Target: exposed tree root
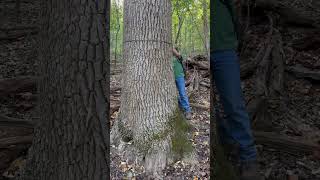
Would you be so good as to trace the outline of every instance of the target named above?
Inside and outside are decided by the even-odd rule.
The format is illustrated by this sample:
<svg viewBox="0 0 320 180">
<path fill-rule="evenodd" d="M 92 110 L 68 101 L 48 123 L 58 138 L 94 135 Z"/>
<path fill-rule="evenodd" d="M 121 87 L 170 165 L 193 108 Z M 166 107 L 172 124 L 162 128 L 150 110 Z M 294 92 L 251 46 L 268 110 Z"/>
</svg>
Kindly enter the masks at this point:
<svg viewBox="0 0 320 180">
<path fill-rule="evenodd" d="M 163 179 L 163 176 L 162 172 L 168 164 L 172 164 L 174 161 L 172 154 L 172 152 L 171 143 L 169 139 L 165 139 L 160 142 L 154 143 L 152 145 L 145 156 L 145 163 L 144 161 L 146 173 L 147 172 L 151 176 L 156 179 Z"/>
<path fill-rule="evenodd" d="M 198 163 L 196 152 L 194 151 L 189 152 L 182 155 L 174 152 L 171 138 L 168 136 L 167 138 L 152 143 L 148 150 L 144 152 L 140 151 L 136 146 L 133 141 L 129 142 L 130 143 L 120 140 L 119 144 L 117 147 L 118 152 L 124 157 L 127 161 L 137 163 L 144 166 L 145 171 L 147 176 L 151 179 L 165 179 L 163 171 L 167 165 L 170 165 L 174 163 L 179 160 L 181 160 L 191 165 Z"/>
<path fill-rule="evenodd" d="M 295 66 L 287 67 L 286 70 L 287 71 L 293 74 L 297 77 L 299 78 L 303 78 L 310 79 L 316 81 L 320 81 L 320 72 L 315 70 L 311 70 L 302 66 L 303 65 L 297 65 Z"/>
<path fill-rule="evenodd" d="M 179 160 L 182 160 L 191 165 L 198 163 L 197 159 L 196 152 L 194 152 L 191 142 L 188 137 L 191 133 L 190 134 L 191 129 L 189 124 L 186 121 L 181 115 L 179 110 L 171 117 L 169 123 L 165 126 L 169 129 L 165 129 L 157 134 L 152 135 L 140 142 L 138 138 L 132 137 L 130 141 L 126 141 L 124 138 L 124 134 L 121 130 L 121 126 L 118 119 L 111 131 L 111 144 L 116 145 L 119 153 L 124 158 L 131 162 L 134 162 L 144 166 L 145 171 L 147 176 L 153 179 L 164 179 L 163 171 L 167 165 L 169 165 Z"/>
</svg>

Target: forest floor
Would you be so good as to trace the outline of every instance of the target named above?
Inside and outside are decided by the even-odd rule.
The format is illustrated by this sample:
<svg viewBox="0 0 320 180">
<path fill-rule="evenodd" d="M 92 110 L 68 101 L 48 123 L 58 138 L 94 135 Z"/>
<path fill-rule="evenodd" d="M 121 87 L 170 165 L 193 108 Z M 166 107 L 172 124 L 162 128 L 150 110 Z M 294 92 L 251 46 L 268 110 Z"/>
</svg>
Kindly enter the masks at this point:
<svg viewBox="0 0 320 180">
<path fill-rule="evenodd" d="M 254 74 L 243 79 L 242 85 L 248 108 L 250 113 L 250 102 L 255 99 L 259 83 L 266 79 L 264 88 L 270 90 L 263 96 L 267 102 L 264 107 L 260 107 L 263 111 L 256 111 L 256 115 L 261 118 L 252 118 L 252 125 L 255 132 L 263 132 L 268 135 L 263 138 L 256 136 L 257 147 L 259 151 L 259 159 L 262 171 L 266 179 L 279 180 L 293 179 L 306 180 L 320 180 L 320 159 L 319 155 L 320 133 L 320 77 L 320 60 L 319 29 L 305 26 L 307 19 L 298 24 L 298 17 L 291 23 L 283 14 L 279 16 L 273 11 L 267 15 L 261 15 L 261 8 L 256 11 L 251 12 L 250 25 L 246 33 L 247 35 L 246 40 L 240 61 L 241 66 L 251 61 L 255 61 L 259 50 L 264 45 L 269 47 L 273 46 L 270 55 L 267 54 L 267 48 L 264 52 L 264 58 L 268 57 L 269 66 L 261 63 L 253 70 Z M 300 0 L 294 1 L 281 0 L 268 2 L 281 2 L 283 6 L 295 12 L 289 16 L 304 16 L 313 20 L 318 24 L 320 23 L 320 11 L 316 7 L 320 7 L 320 1 L 312 1 Z M 281 38 L 274 44 L 267 39 L 270 38 Z M 317 148 L 305 153 L 310 144 Z M 283 11 L 279 14 L 288 12 Z M 248 22 L 244 17 L 244 21 Z"/>
</svg>

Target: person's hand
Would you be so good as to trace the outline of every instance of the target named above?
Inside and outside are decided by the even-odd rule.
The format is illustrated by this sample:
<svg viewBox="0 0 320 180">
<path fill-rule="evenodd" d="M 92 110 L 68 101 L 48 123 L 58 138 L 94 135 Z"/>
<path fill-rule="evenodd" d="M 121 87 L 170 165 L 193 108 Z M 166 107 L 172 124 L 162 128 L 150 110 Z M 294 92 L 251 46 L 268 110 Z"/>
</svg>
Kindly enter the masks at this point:
<svg viewBox="0 0 320 180">
<path fill-rule="evenodd" d="M 178 58 L 179 56 L 180 58 L 180 55 L 178 51 L 174 48 L 173 48 L 172 52 L 173 50 L 173 55 Z"/>
</svg>

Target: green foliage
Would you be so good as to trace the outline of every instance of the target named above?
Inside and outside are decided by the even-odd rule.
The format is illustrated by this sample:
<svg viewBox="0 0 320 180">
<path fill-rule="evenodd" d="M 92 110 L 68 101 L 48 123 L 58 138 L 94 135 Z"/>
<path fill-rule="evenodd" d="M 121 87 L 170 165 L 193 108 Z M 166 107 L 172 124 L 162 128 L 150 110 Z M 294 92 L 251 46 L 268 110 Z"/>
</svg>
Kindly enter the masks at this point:
<svg viewBox="0 0 320 180">
<path fill-rule="evenodd" d="M 195 53 L 200 54 L 204 54 L 206 50 L 204 45 L 206 40 L 204 36 L 204 24 L 203 17 L 204 9 L 203 5 L 204 1 L 205 1 L 206 5 L 207 22 L 207 26 L 209 26 L 209 11 L 210 13 L 209 4 L 209 0 L 194 0 L 196 1 L 184 0 L 173 0 L 172 2 L 173 9 L 172 20 L 173 28 L 172 26 L 173 34 L 173 39 L 174 41 L 177 37 L 179 25 L 179 20 L 183 22 L 179 39 L 177 45 L 182 49 L 182 53 L 185 54 Z"/>
<path fill-rule="evenodd" d="M 110 28 L 110 36 L 111 56 L 111 60 L 117 59 L 121 59 L 120 56 L 122 55 L 122 51 L 123 31 L 123 6 L 121 3 L 123 2 L 120 0 L 112 0 L 111 5 L 111 9 Z"/>
<path fill-rule="evenodd" d="M 174 44 L 177 37 L 179 29 L 179 21 L 181 26 L 178 41 L 174 46 L 179 46 L 182 54 L 188 55 L 193 54 L 206 54 L 205 41 L 209 39 L 204 38 L 204 13 L 206 10 L 207 20 L 207 25 L 209 28 L 209 16 L 210 12 L 209 5 L 209 0 L 172 0 L 172 41 Z M 122 52 L 123 36 L 123 0 L 111 0 L 110 37 L 111 35 L 111 59 L 113 60 L 117 57 L 117 61 L 121 61 Z M 204 2 L 206 5 L 204 8 Z"/>
</svg>

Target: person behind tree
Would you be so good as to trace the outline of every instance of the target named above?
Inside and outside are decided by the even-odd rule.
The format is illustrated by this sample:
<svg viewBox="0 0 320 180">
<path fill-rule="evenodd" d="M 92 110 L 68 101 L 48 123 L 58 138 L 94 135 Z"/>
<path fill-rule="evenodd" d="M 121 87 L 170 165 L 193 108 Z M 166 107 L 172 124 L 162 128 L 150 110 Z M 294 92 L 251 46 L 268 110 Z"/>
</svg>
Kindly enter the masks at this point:
<svg viewBox="0 0 320 180">
<path fill-rule="evenodd" d="M 219 108 L 216 108 L 217 118 L 217 126 L 219 141 L 225 152 L 232 161 L 235 167 L 239 167 L 236 172 L 239 172 L 240 180 L 259 180 L 262 178 L 259 174 L 259 169 L 257 161 L 257 151 L 254 142 L 248 114 L 245 107 L 245 104 L 241 87 L 240 72 L 240 68 L 237 51 L 239 34 L 236 12 L 236 5 L 240 5 L 238 0 L 213 0 L 212 19 L 212 34 L 211 36 L 213 44 L 210 61 L 211 70 L 223 109 L 224 116 L 222 116 Z"/>
<path fill-rule="evenodd" d="M 173 48 L 173 60 L 172 58 L 173 63 L 173 67 L 176 85 L 179 95 L 178 99 L 179 105 L 179 106 L 184 112 L 184 114 L 187 120 L 190 120 L 192 116 L 191 114 L 191 110 L 188 98 L 186 91 L 185 85 L 184 70 L 182 62 L 182 57 L 177 48 Z"/>
</svg>

